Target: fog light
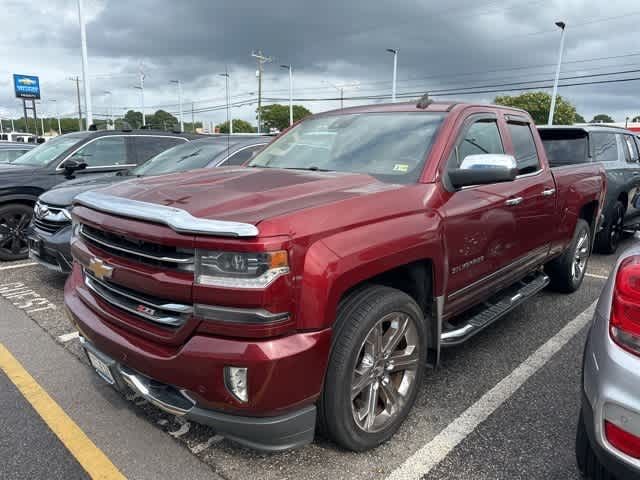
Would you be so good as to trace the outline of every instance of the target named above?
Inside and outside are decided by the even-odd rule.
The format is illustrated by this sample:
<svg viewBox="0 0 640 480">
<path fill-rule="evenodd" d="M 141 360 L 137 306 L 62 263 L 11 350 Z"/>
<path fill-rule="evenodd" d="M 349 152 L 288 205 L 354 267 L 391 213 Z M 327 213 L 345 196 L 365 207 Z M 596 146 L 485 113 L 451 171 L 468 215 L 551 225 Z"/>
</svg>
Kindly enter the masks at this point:
<svg viewBox="0 0 640 480">
<path fill-rule="evenodd" d="M 244 367 L 240 367 L 226 366 L 224 369 L 225 386 L 230 393 L 240 401 L 244 403 L 248 401 L 247 371 L 248 369 Z"/>
</svg>

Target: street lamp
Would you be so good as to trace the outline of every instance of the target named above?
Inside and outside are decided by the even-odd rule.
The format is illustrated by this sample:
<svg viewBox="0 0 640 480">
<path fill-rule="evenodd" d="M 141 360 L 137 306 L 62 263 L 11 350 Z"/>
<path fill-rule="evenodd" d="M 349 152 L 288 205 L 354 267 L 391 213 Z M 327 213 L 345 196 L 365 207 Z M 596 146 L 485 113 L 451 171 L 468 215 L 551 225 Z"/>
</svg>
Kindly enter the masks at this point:
<svg viewBox="0 0 640 480">
<path fill-rule="evenodd" d="M 289 117 L 290 123 L 289 121 L 289 126 L 293 126 L 293 99 L 292 101 L 293 93 L 293 87 L 292 66 L 290 65 L 281 65 L 281 68 L 288 69 L 289 73 Z"/>
<path fill-rule="evenodd" d="M 85 24 L 83 14 L 83 0 L 77 0 L 81 40 L 83 83 L 86 113 L 86 123 L 87 131 L 93 123 L 93 120 L 89 74 L 87 50 L 86 33 Z"/>
<path fill-rule="evenodd" d="M 176 84 L 178 89 L 179 108 L 180 128 L 180 132 L 184 132 L 183 112 L 182 99 L 182 92 L 181 81 L 179 80 L 170 80 L 170 83 Z"/>
<path fill-rule="evenodd" d="M 226 99 L 227 122 L 228 126 L 228 134 L 233 134 L 233 130 L 232 119 L 230 119 L 230 107 L 229 84 L 229 76 L 228 72 L 219 74 L 219 76 L 225 77 Z"/>
<path fill-rule="evenodd" d="M 59 112 L 58 114 L 57 100 L 53 99 L 50 99 L 49 102 L 53 102 L 55 107 L 55 114 L 57 119 L 58 127 L 58 134 L 61 135 L 61 126 Z"/>
<path fill-rule="evenodd" d="M 549 126 L 553 124 L 553 120 L 556 102 L 557 92 L 560 72 L 562 61 L 564 46 L 564 42 L 566 25 L 564 21 L 559 21 L 554 24 L 561 29 L 561 35 L 560 44 L 557 67 L 555 76 L 550 108 L 548 120 L 548 124 Z"/>
<path fill-rule="evenodd" d="M 344 109 L 344 93 L 345 89 L 358 89 L 360 85 L 360 81 L 355 81 L 350 83 L 342 84 L 335 84 L 329 81 L 324 81 L 324 83 L 327 83 L 337 89 L 340 93 L 340 109 Z"/>
<path fill-rule="evenodd" d="M 112 92 L 108 90 L 103 91 L 103 94 L 108 95 L 109 95 L 109 103 L 108 114 L 109 124 L 115 129 L 112 116 Z"/>
<path fill-rule="evenodd" d="M 397 63 L 398 49 L 392 49 L 390 48 L 385 51 L 394 54 L 393 69 L 392 92 L 392 102 L 395 103 L 396 99 L 396 91 L 397 69 Z"/>
</svg>

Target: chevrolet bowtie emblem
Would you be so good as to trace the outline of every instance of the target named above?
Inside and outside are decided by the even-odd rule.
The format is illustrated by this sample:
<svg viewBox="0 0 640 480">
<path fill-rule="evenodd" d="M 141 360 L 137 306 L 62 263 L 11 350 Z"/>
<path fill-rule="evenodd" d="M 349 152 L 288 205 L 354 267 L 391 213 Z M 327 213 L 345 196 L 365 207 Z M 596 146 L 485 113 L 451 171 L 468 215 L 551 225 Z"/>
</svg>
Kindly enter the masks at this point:
<svg viewBox="0 0 640 480">
<path fill-rule="evenodd" d="M 94 274 L 94 276 L 100 280 L 111 278 L 114 268 L 110 266 L 105 263 L 100 259 L 96 258 L 90 258 L 89 265 L 88 269 Z"/>
</svg>

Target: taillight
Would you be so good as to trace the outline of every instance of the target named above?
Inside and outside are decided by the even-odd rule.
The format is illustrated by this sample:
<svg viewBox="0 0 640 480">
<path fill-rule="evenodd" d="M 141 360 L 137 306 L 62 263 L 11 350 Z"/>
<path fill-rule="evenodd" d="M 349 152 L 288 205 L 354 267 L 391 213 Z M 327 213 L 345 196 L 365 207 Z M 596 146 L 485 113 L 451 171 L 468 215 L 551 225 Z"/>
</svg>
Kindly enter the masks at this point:
<svg viewBox="0 0 640 480">
<path fill-rule="evenodd" d="M 640 356 L 640 256 L 631 256 L 622 261 L 617 273 L 614 288 L 609 330 L 612 338 L 616 344 L 633 354 Z"/>
<path fill-rule="evenodd" d="M 608 441 L 613 447 L 631 457 L 640 459 L 640 438 L 626 431 L 614 424 L 608 421 L 605 421 L 605 434 Z"/>
</svg>

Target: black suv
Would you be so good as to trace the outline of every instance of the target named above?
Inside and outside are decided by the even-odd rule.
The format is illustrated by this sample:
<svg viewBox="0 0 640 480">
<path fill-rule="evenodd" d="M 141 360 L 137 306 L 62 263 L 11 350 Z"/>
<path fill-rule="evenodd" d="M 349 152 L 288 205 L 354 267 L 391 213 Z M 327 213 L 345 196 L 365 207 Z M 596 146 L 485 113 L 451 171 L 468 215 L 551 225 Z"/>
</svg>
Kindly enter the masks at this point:
<svg viewBox="0 0 640 480">
<path fill-rule="evenodd" d="M 16 260 L 28 257 L 28 250 L 26 230 L 31 220 L 34 205 L 39 195 L 60 183 L 76 176 L 88 178 L 126 169 L 140 164 L 161 152 L 180 143 L 201 137 L 195 135 L 144 130 L 136 131 L 91 131 L 66 134 L 50 140 L 29 151 L 16 159 L 12 163 L 0 164 L 0 260 Z"/>
<path fill-rule="evenodd" d="M 604 217 L 601 223 L 601 228 L 595 239 L 595 249 L 601 253 L 614 253 L 623 234 L 635 232 L 640 226 L 640 209 L 636 208 L 634 200 L 640 189 L 640 140 L 632 132 L 622 128 L 595 124 L 583 126 L 560 126 L 538 127 L 551 167 L 558 167 L 571 164 L 593 162 L 601 162 L 607 174 L 607 185 L 606 200 L 603 212 Z"/>
</svg>

